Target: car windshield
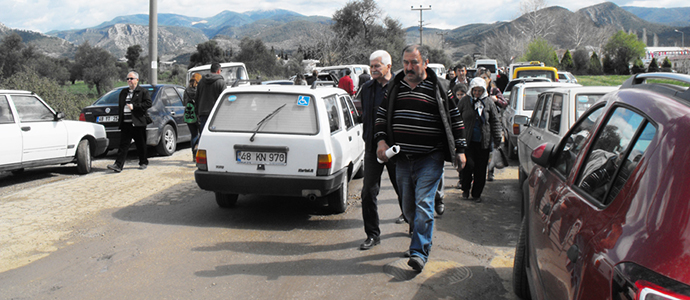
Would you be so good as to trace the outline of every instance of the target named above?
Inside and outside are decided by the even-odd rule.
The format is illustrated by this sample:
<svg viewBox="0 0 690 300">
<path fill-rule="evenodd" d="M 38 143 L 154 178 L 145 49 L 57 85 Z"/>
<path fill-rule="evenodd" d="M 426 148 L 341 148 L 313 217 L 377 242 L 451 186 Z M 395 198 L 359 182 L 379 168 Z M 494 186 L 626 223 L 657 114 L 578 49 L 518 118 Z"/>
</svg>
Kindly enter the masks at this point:
<svg viewBox="0 0 690 300">
<path fill-rule="evenodd" d="M 313 95 L 297 94 L 267 93 L 249 93 L 232 93 L 224 94 L 221 98 L 219 106 L 216 110 L 209 127 L 211 131 L 244 132 L 254 132 L 288 134 L 299 134 L 312 135 L 318 132 L 314 99 Z M 257 124 L 278 108 L 284 105 L 280 112 L 265 120 L 257 131 Z"/>
<path fill-rule="evenodd" d="M 604 96 L 604 94 L 578 94 L 575 96 L 576 102 L 576 119 L 577 119 L 588 109 L 596 102 Z"/>
<path fill-rule="evenodd" d="M 526 110 L 530 110 L 528 111 L 534 110 L 537 100 L 539 94 L 545 91 L 554 88 L 552 87 L 535 87 L 533 88 L 525 88 L 523 92 L 523 109 Z"/>
<path fill-rule="evenodd" d="M 553 81 L 556 81 L 556 78 L 554 76 L 554 72 L 546 70 L 524 70 L 522 71 L 518 71 L 517 74 L 516 78 L 547 78 Z"/>
</svg>

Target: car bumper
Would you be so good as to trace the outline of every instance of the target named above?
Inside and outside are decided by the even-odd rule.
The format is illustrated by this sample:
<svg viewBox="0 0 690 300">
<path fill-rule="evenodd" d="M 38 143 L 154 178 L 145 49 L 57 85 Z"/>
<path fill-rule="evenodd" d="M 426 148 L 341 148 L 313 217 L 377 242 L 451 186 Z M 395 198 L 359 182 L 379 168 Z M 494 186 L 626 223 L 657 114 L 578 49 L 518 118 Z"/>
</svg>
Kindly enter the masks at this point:
<svg viewBox="0 0 690 300">
<path fill-rule="evenodd" d="M 251 194 L 304 197 L 314 195 L 318 197 L 327 195 L 337 190 L 341 185 L 343 181 L 343 177 L 348 175 L 347 167 L 329 176 L 308 177 L 300 176 L 271 175 L 211 172 L 199 170 L 195 170 L 195 179 L 200 189 L 216 192 L 231 194 Z"/>
<path fill-rule="evenodd" d="M 109 144 L 109 139 L 107 138 L 98 138 L 100 139 L 96 139 L 96 143 L 95 148 L 93 155 L 96 156 L 98 156 L 102 154 L 107 151 Z"/>
</svg>

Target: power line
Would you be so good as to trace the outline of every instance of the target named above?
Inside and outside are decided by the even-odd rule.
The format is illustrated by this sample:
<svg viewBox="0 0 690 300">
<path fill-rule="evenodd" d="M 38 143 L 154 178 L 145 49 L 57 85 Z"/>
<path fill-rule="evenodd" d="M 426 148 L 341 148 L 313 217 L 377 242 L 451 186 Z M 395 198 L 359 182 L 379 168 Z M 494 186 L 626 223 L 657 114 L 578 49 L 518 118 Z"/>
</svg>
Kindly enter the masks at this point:
<svg viewBox="0 0 690 300">
<path fill-rule="evenodd" d="M 421 7 L 423 6 L 421 4 L 419 8 L 415 8 L 412 6 L 411 5 L 411 10 L 419 10 L 420 14 L 419 28 L 420 34 L 420 46 L 423 45 L 423 32 L 422 34 L 423 28 L 423 23 L 422 12 L 425 10 L 431 10 L 431 6 L 430 4 L 428 8 Z"/>
</svg>

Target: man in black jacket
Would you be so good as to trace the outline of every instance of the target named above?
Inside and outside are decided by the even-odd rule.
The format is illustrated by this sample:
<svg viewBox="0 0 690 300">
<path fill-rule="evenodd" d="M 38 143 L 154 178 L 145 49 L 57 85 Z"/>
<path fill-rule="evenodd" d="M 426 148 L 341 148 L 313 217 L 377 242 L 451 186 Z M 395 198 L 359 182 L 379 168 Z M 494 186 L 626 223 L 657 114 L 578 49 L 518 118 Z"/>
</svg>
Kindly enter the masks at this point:
<svg viewBox="0 0 690 300">
<path fill-rule="evenodd" d="M 131 140 L 134 139 L 139 160 L 139 169 L 146 169 L 148 164 L 146 149 L 146 141 L 147 111 L 152 105 L 151 98 L 147 90 L 139 85 L 139 73 L 131 71 L 127 76 L 128 88 L 122 89 L 119 95 L 118 111 L 119 115 L 118 121 L 121 132 L 118 153 L 115 163 L 107 166 L 107 168 L 118 173 L 122 171 L 128 150 L 131 144 Z"/>
<path fill-rule="evenodd" d="M 225 89 L 227 85 L 222 75 L 220 75 L 221 71 L 221 67 L 220 63 L 212 63 L 210 69 L 211 74 L 205 74 L 198 84 L 195 99 L 196 107 L 195 107 L 198 117 L 201 132 L 203 132 L 206 122 L 215 103 L 219 96 Z"/>
</svg>

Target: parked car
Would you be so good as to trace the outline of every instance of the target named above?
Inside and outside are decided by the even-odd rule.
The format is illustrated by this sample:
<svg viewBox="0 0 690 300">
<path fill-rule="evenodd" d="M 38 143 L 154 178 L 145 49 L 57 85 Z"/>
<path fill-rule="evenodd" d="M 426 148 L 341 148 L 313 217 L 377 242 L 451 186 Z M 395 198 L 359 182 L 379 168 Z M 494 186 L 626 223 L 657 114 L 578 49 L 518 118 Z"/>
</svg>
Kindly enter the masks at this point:
<svg viewBox="0 0 690 300">
<path fill-rule="evenodd" d="M 2 132 L 3 144 L 0 148 L 0 171 L 11 171 L 16 174 L 21 172 L 26 168 L 58 164 L 76 163 L 78 173 L 83 174 L 91 172 L 92 156 L 97 156 L 105 152 L 109 142 L 106 136 L 105 128 L 101 125 L 69 120 L 64 120 L 64 113 L 55 111 L 37 95 L 29 91 L 9 90 L 0 90 L 0 132 Z"/>
<path fill-rule="evenodd" d="M 522 183 L 535 164 L 531 161 L 531 152 L 545 142 L 557 143 L 583 113 L 606 94 L 618 89 L 618 86 L 580 86 L 578 87 L 556 88 L 542 92 L 539 96 L 532 114 L 530 118 L 524 122 L 527 126 L 521 133 L 517 140 L 519 167 L 519 183 Z"/>
<path fill-rule="evenodd" d="M 526 207 L 516 248 L 513 275 L 514 292 L 522 299 L 690 299 L 690 187 L 690 161 L 687 157 L 690 141 L 686 136 L 690 129 L 690 75 L 670 73 L 649 73 L 632 76 L 618 90 L 608 94 L 588 110 L 558 143 L 544 143 L 532 152 L 532 158 L 536 165 L 523 186 Z M 645 83 L 646 79 L 680 80 L 681 85 Z"/>
<path fill-rule="evenodd" d="M 511 158 L 517 158 L 517 138 L 524 129 L 525 126 L 515 122 L 515 116 L 522 116 L 527 117 L 531 116 L 539 94 L 547 90 L 558 87 L 571 87 L 580 85 L 552 82 L 526 82 L 516 84 L 510 92 L 509 105 L 503 109 L 502 116 L 502 125 L 504 132 L 504 136 L 505 140 L 503 145 L 505 153 Z"/>
<path fill-rule="evenodd" d="M 177 85 L 159 84 L 154 87 L 150 85 L 141 85 L 150 93 L 152 100 L 152 106 L 148 111 L 154 123 L 147 125 L 147 145 L 154 146 L 159 154 L 167 156 L 172 154 L 176 151 L 177 143 L 191 141 L 191 134 L 188 127 L 183 119 L 184 113 L 184 107 L 182 103 L 184 88 Z M 119 111 L 118 104 L 120 91 L 129 87 L 125 86 L 116 88 L 101 97 L 90 106 L 83 108 L 80 116 L 80 120 L 104 125 L 110 142 L 108 149 L 118 149 L 120 141 L 120 130 L 118 126 Z"/>
<path fill-rule="evenodd" d="M 508 68 L 507 73 L 509 77 L 509 81 L 515 79 L 513 78 L 514 70 L 519 67 L 532 66 L 544 66 L 546 65 L 542 62 L 538 61 L 532 61 L 528 62 L 517 62 L 510 64 Z"/>
<path fill-rule="evenodd" d="M 225 80 L 228 87 L 239 85 L 250 85 L 250 81 L 245 64 L 240 62 L 227 62 L 225 63 L 220 63 L 221 67 L 221 74 Z M 198 73 L 202 75 L 209 74 L 211 65 L 205 65 L 194 67 L 188 70 L 185 83 L 188 83 L 193 73 Z"/>
<path fill-rule="evenodd" d="M 496 77 L 498 68 L 498 65 L 497 60 L 493 59 L 478 59 L 475 63 L 474 69 L 484 68 L 489 70 L 491 73 L 491 77 L 492 81 L 496 81 Z"/>
<path fill-rule="evenodd" d="M 514 69 L 512 77 L 513 79 L 531 77 L 541 77 L 550 79 L 553 83 L 558 81 L 558 73 L 557 69 L 553 67 L 539 66 L 528 66 L 526 67 L 519 67 Z"/>
<path fill-rule="evenodd" d="M 201 189 L 215 192 L 216 202 L 221 207 L 230 207 L 236 204 L 239 194 L 252 194 L 307 197 L 311 200 L 326 196 L 330 210 L 338 213 L 345 212 L 347 205 L 348 183 L 356 174 L 361 176 L 364 154 L 363 129 L 351 98 L 344 90 L 335 87 L 301 86 L 255 86 L 226 89 L 217 102 L 200 140 L 196 158 L 198 168 L 195 172 L 195 180 Z"/>
<path fill-rule="evenodd" d="M 364 70 L 367 70 L 368 73 L 371 74 L 369 65 L 357 64 L 351 65 L 342 65 L 322 67 L 315 68 L 321 73 L 328 73 L 335 72 L 339 79 L 343 77 L 346 69 L 352 70 L 350 76 L 353 81 L 353 83 L 356 90 L 359 86 L 359 75 L 363 74 Z"/>
<path fill-rule="evenodd" d="M 519 83 L 532 82 L 551 82 L 551 80 L 547 78 L 544 78 L 534 77 L 532 78 L 520 78 L 512 80 L 508 83 L 502 92 L 505 98 L 508 99 L 513 87 L 517 84 Z"/>
<path fill-rule="evenodd" d="M 437 63 L 429 63 L 427 66 L 433 70 L 439 78 L 445 78 L 446 76 L 446 68 L 443 64 Z"/>
<path fill-rule="evenodd" d="M 559 82 L 572 83 L 578 83 L 577 79 L 576 78 L 572 73 L 565 71 L 558 71 L 558 80 Z"/>
</svg>

